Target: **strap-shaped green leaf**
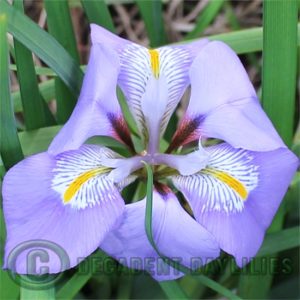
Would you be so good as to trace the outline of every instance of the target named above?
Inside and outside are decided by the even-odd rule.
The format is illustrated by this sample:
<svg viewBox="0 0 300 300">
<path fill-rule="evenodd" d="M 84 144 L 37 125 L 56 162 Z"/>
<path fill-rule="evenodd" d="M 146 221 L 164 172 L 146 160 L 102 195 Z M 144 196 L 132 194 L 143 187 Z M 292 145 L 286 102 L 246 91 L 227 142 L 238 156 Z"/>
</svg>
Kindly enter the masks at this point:
<svg viewBox="0 0 300 300">
<path fill-rule="evenodd" d="M 115 27 L 114 27 L 112 18 L 107 5 L 104 0 L 90 1 L 92 0 L 81 0 L 82 5 L 84 9 L 90 23 L 94 23 L 104 27 L 105 28 L 112 32 L 115 32 Z"/>
<path fill-rule="evenodd" d="M 294 123 L 296 83 L 297 63 L 297 33 L 298 11 L 298 0 L 279 0 L 275 1 L 263 1 L 263 23 L 264 27 L 263 48 L 263 65 L 262 102 L 265 110 L 269 117 L 287 145 L 291 146 L 292 142 Z M 273 277 L 272 271 L 274 266 L 267 256 L 267 263 L 263 265 L 262 259 L 255 263 L 255 267 L 260 269 L 266 266 L 270 271 L 268 274 L 255 276 L 242 276 L 240 280 L 239 289 L 239 293 L 242 297 L 253 298 L 264 298 L 266 297 L 272 283 Z M 283 225 L 285 213 L 285 202 L 283 202 L 268 231 L 269 232 L 281 231 Z M 287 194 L 284 200 L 288 200 L 289 194 Z"/>
<path fill-rule="evenodd" d="M 300 246 L 299 232 L 299 228 L 297 227 L 294 227 L 286 229 L 280 231 L 267 234 L 263 244 L 256 257 L 262 257 L 268 255 L 274 254 L 279 252 L 282 251 L 294 248 Z"/>
<path fill-rule="evenodd" d="M 51 80 L 44 81 L 38 84 L 39 91 L 42 96 L 47 103 L 51 100 L 55 98 L 54 80 L 53 79 L 49 79 Z M 21 95 L 20 90 L 18 91 L 12 92 L 11 94 L 14 110 L 15 113 L 20 112 L 24 111 L 23 110 L 21 99 Z"/>
<path fill-rule="evenodd" d="M 0 133 L 1 144 L 0 151 L 3 163 L 7 170 L 19 161 L 23 159 L 23 155 L 17 133 L 11 99 L 10 94 L 9 70 L 8 53 L 8 47 L 6 34 L 7 30 L 7 18 L 5 14 L 0 14 L 0 75 L 1 79 L 0 100 L 0 122 L 1 126 Z"/>
<path fill-rule="evenodd" d="M 53 287 L 42 290 L 28 289 L 24 287 L 21 287 L 21 291 L 20 300 L 54 300 L 55 298 L 55 288 Z"/>
<path fill-rule="evenodd" d="M 0 11 L 7 16 L 8 24 L 8 31 L 19 41 L 38 56 L 41 59 L 51 68 L 52 68 L 70 89 L 76 97 L 79 95 L 83 77 L 83 73 L 79 67 L 79 66 L 63 47 L 50 35 L 44 31 L 35 23 L 14 8 L 5 1 L 0 1 Z"/>
<path fill-rule="evenodd" d="M 263 69 L 262 99 L 264 108 L 270 118 L 281 136 L 288 146 L 291 146 L 293 135 L 294 123 L 296 86 L 297 64 L 297 33 L 298 11 L 298 0 L 292 0 L 286 1 L 284 0 L 279 0 L 275 1 L 264 1 L 264 20 Z"/>
<path fill-rule="evenodd" d="M 19 132 L 19 137 L 23 151 L 24 151 L 24 155 L 31 155 L 35 153 L 46 151 L 50 143 L 55 136 L 61 128 L 63 126 L 52 126 L 50 127 L 42 128 L 30 131 Z M 104 146 L 109 147 L 115 150 L 116 152 L 125 154 L 128 153 L 127 148 L 125 145 L 110 137 L 102 136 L 98 136 L 90 139 L 87 141 L 90 143 L 100 144 Z"/>
<path fill-rule="evenodd" d="M 20 89 L 23 108 L 24 114 L 24 118 L 26 129 L 29 130 L 47 126 L 52 125 L 56 123 L 54 118 L 47 105 L 41 95 L 39 91 L 32 55 L 30 51 L 19 42 L 16 40 L 14 41 L 15 51 L 15 56 L 17 68 L 17 73 Z M 14 7 L 22 12 L 23 12 L 23 0 L 15 0 L 13 3 Z"/>
<path fill-rule="evenodd" d="M 163 45 L 167 43 L 167 39 L 164 27 L 162 9 L 162 0 L 149 1 L 139 0 L 135 0 L 138 6 L 143 19 L 145 23 L 146 28 L 150 41 L 150 46 L 154 48 Z"/>
<path fill-rule="evenodd" d="M 6 271 L 1 268 L 0 271 L 0 299 L 6 299 L 17 300 L 19 297 L 20 289 L 18 285 L 12 280 L 7 271 Z M 3 263 L 2 259 L 4 255 L 4 249 L 5 233 L 5 226 L 2 208 L 0 206 L 0 262 L 1 266 Z M 0 200 L 2 200 L 1 197 L 0 195 Z M 1 25 L 1 20 L 0 22 Z M 1 15 L 0 18 L 1 19 Z"/>
<path fill-rule="evenodd" d="M 214 20 L 221 8 L 222 8 L 225 1 L 223 0 L 215 0 L 208 2 L 203 11 L 201 12 L 196 21 L 195 28 L 184 38 L 187 39 L 191 39 L 193 38 L 200 37 L 202 33 L 210 23 Z"/>
<path fill-rule="evenodd" d="M 79 64 L 79 55 L 77 50 L 76 41 L 72 24 L 69 8 L 68 2 L 65 0 L 55 1 L 49 0 L 45 0 L 44 3 L 46 9 L 47 15 L 47 20 L 48 30 L 50 34 L 54 36 L 57 41 L 62 45 L 73 58 Z M 66 122 L 70 116 L 76 104 L 76 98 L 71 92 L 61 79 L 57 78 L 55 80 L 56 101 L 57 105 L 57 117 L 58 123 L 62 124 Z"/>
</svg>

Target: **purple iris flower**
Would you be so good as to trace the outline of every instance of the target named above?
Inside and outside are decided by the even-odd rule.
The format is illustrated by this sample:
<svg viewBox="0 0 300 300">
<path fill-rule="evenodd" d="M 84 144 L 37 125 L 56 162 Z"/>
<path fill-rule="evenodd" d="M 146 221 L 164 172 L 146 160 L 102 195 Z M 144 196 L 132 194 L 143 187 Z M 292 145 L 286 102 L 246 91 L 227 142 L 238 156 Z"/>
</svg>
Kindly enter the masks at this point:
<svg viewBox="0 0 300 300">
<path fill-rule="evenodd" d="M 79 259 L 88 256 L 99 247 L 128 267 L 147 270 L 157 280 L 173 279 L 184 275 L 172 268 L 166 273 L 162 272 L 168 267 L 154 250 L 147 238 L 144 225 L 146 199 L 126 205 L 120 193 L 124 186 L 143 175 L 143 162 L 153 165 L 155 186 L 153 197 L 153 236 L 158 248 L 163 255 L 176 259 L 184 265 L 192 269 L 209 262 L 219 256 L 221 249 L 234 256 L 238 265 L 242 266 L 245 260 L 255 256 L 262 243 L 265 232 L 272 220 L 295 172 L 298 164 L 298 158 L 287 149 L 260 105 L 253 87 L 240 61 L 234 52 L 222 42 L 203 40 L 184 45 L 167 46 L 151 50 L 118 37 L 96 25 L 91 25 L 92 46 L 90 57 L 79 100 L 69 120 L 54 139 L 47 152 L 31 156 L 22 161 L 7 172 L 3 185 L 3 204 L 7 230 L 7 238 L 5 252 L 5 267 L 9 267 L 8 257 L 12 250 L 21 243 L 32 240 L 41 239 L 56 243 L 68 253 L 71 268 L 79 263 Z M 92 136 L 110 136 L 125 144 L 134 152 L 134 147 L 118 101 L 116 92 L 117 85 L 121 88 L 136 122 L 145 147 L 143 151 L 126 158 L 105 147 L 83 144 Z M 160 143 L 170 118 L 184 93 L 190 85 L 191 91 L 188 107 L 166 152 L 160 153 Z M 25 274 L 29 272 L 26 266 L 26 253 L 21 253 L 14 268 L 17 273 Z M 180 154 L 180 147 L 192 141 L 199 141 L 197 149 L 187 154 Z M 170 183 L 183 193 L 187 202 L 183 207 L 168 185 Z M 49 273 L 55 273 L 63 271 L 58 260 L 50 257 Z M 215 138 L 224 142 L 204 148 L 201 142 L 207 138 Z M 193 213 L 188 212 L 187 203 Z"/>
</svg>

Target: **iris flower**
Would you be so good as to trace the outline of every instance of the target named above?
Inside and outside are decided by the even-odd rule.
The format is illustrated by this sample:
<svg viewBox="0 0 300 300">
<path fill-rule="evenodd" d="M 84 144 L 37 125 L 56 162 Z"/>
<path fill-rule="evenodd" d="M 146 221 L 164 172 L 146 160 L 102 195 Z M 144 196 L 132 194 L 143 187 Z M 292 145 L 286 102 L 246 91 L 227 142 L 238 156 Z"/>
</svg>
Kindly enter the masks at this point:
<svg viewBox="0 0 300 300">
<path fill-rule="evenodd" d="M 92 45 L 88 64 L 79 100 L 69 120 L 54 139 L 47 152 L 36 154 L 20 162 L 7 172 L 3 185 L 3 204 L 7 230 L 7 238 L 5 252 L 5 266 L 9 268 L 8 257 L 12 250 L 21 243 L 32 240 L 41 239 L 56 243 L 66 250 L 70 259 L 70 267 L 76 266 L 80 259 L 89 255 L 99 247 L 128 267 L 147 270 L 157 280 L 173 279 L 184 275 L 171 268 L 168 273 L 161 272 L 166 266 L 148 241 L 144 225 L 146 199 L 125 205 L 120 192 L 122 188 L 134 180 L 143 177 L 144 162 L 153 166 L 154 174 L 153 211 L 153 236 L 159 251 L 165 256 L 177 259 L 188 268 L 195 269 L 194 259 L 198 258 L 202 265 L 218 257 L 221 249 L 234 256 L 238 265 L 243 267 L 245 259 L 255 256 L 262 243 L 264 234 L 276 212 L 298 165 L 298 159 L 288 150 L 261 107 L 253 87 L 242 64 L 236 55 L 226 44 L 216 41 L 201 40 L 185 45 L 166 46 L 156 49 L 148 49 L 119 37 L 96 25 L 91 25 Z M 160 143 L 171 116 L 189 85 L 191 90 L 188 106 L 166 152 L 160 153 Z M 117 98 L 117 85 L 121 88 L 136 122 L 145 147 L 141 153 L 135 153 L 130 133 Z M 132 157 L 126 158 L 103 146 L 86 144 L 87 139 L 93 136 L 110 136 L 123 143 L 134 153 Z M 17 260 L 15 271 L 22 274 L 29 272 L 26 266 L 26 253 L 22 253 Z M 62 271 L 59 261 L 51 254 L 49 272 L 55 273 Z M 181 147 L 193 141 L 198 141 L 198 147 L 186 155 L 180 152 Z M 209 138 L 214 138 L 223 142 L 212 146 L 202 147 L 203 141 Z M 174 192 L 174 187 L 183 194 L 187 202 L 183 206 Z"/>
</svg>

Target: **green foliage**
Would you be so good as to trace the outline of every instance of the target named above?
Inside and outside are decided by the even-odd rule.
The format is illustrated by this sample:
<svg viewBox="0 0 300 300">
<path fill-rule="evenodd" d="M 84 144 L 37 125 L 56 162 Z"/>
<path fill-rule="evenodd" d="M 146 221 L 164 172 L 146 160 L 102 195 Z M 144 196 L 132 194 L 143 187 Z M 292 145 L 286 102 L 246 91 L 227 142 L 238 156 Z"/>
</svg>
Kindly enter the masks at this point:
<svg viewBox="0 0 300 300">
<path fill-rule="evenodd" d="M 6 36 L 7 26 L 7 18 L 5 14 L 1 14 L 0 17 L 0 72 L 1 78 L 0 101 L 0 113 L 1 135 L 1 144 L 0 151 L 3 162 L 7 170 L 16 163 L 23 158 L 22 150 L 21 149 L 17 134 L 14 116 L 13 114 L 12 103 L 10 95 L 10 86 L 8 60 L 8 48 Z"/>
<path fill-rule="evenodd" d="M 217 15 L 219 11 L 223 6 L 225 1 L 223 0 L 215 0 L 207 3 L 207 4 L 203 11 L 198 17 L 196 21 L 195 28 L 184 38 L 188 40 L 193 38 L 200 37 L 203 32 L 210 23 L 214 20 Z"/>
<path fill-rule="evenodd" d="M 162 9 L 162 1 L 151 1 L 135 0 L 138 6 L 143 19 L 145 23 L 146 28 L 150 41 L 150 46 L 154 48 L 166 44 L 167 39 L 163 22 Z"/>
<path fill-rule="evenodd" d="M 99 25 L 102 26 L 110 31 L 115 32 L 115 28 L 114 27 L 112 18 L 109 12 L 108 6 L 107 6 L 103 0 L 95 1 L 85 0 L 81 0 L 82 5 L 84 9 L 90 23 L 94 23 Z"/>
<path fill-rule="evenodd" d="M 39 91 L 32 57 L 32 53 L 16 40 L 14 43 L 16 63 L 17 65 L 17 72 L 20 88 L 22 103 L 24 111 L 24 116 L 26 129 L 29 130 L 47 126 L 55 124 L 55 120 L 50 111 L 43 98 Z M 23 2 L 19 0 L 14 1 L 14 6 L 21 11 L 23 11 Z"/>
<path fill-rule="evenodd" d="M 47 15 L 47 23 L 49 32 L 68 52 L 77 63 L 79 63 L 79 55 L 77 51 L 75 35 L 74 34 L 68 3 L 65 1 L 58 1 L 46 0 L 44 3 L 46 9 Z M 76 102 L 76 95 L 72 95 L 71 92 L 61 79 L 57 78 L 55 80 L 56 101 L 57 105 L 57 118 L 58 122 L 62 124 L 66 122 L 70 116 L 75 106 Z"/>
<path fill-rule="evenodd" d="M 265 111 L 273 122 L 279 133 L 287 145 L 291 146 L 294 132 L 295 101 L 296 85 L 297 63 L 297 18 L 298 4 L 296 0 L 287 1 L 281 0 L 276 1 L 264 1 L 264 15 L 263 64 L 262 93 L 262 101 Z M 243 297 L 250 297 L 256 299 L 260 299 L 266 297 L 272 283 L 273 277 L 272 273 L 267 275 L 249 276 L 241 277 L 239 288 L 239 294 Z M 280 231 L 283 225 L 285 214 L 285 203 L 284 201 L 268 232 Z M 274 268 L 269 262 L 267 267 L 271 270 Z M 275 248 L 276 239 L 275 238 L 273 248 Z"/>
<path fill-rule="evenodd" d="M 18 11 L 12 7 L 5 1 L 0 1 L 0 11 L 6 15 L 8 20 L 8 30 L 15 38 L 39 57 L 50 67 L 51 67 L 70 89 L 75 96 L 79 96 L 83 75 L 83 74 L 78 65 L 67 52 L 53 37 L 43 30 L 35 23 Z"/>
</svg>

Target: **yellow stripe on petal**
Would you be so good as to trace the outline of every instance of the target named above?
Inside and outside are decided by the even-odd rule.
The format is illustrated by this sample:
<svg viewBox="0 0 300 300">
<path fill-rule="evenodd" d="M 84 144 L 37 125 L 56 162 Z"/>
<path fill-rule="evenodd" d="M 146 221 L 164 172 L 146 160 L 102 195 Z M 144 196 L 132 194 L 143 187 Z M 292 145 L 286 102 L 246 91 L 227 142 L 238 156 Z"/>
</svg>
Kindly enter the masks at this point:
<svg viewBox="0 0 300 300">
<path fill-rule="evenodd" d="M 66 190 L 64 194 L 63 201 L 66 204 L 70 202 L 70 201 L 73 197 L 78 191 L 84 183 L 85 183 L 90 179 L 100 174 L 102 174 L 110 170 L 110 168 L 102 167 L 103 168 L 98 168 L 87 171 L 81 174 L 72 181 Z"/>
<path fill-rule="evenodd" d="M 225 172 L 210 168 L 206 168 L 201 171 L 202 173 L 214 176 L 217 179 L 226 184 L 231 188 L 245 201 L 248 195 L 248 192 L 243 184 L 238 180 L 229 174 Z"/>
<path fill-rule="evenodd" d="M 156 49 L 152 49 L 150 50 L 149 51 L 151 64 L 151 68 L 154 76 L 156 78 L 160 77 L 159 76 L 160 63 L 159 58 L 159 53 Z"/>
</svg>

